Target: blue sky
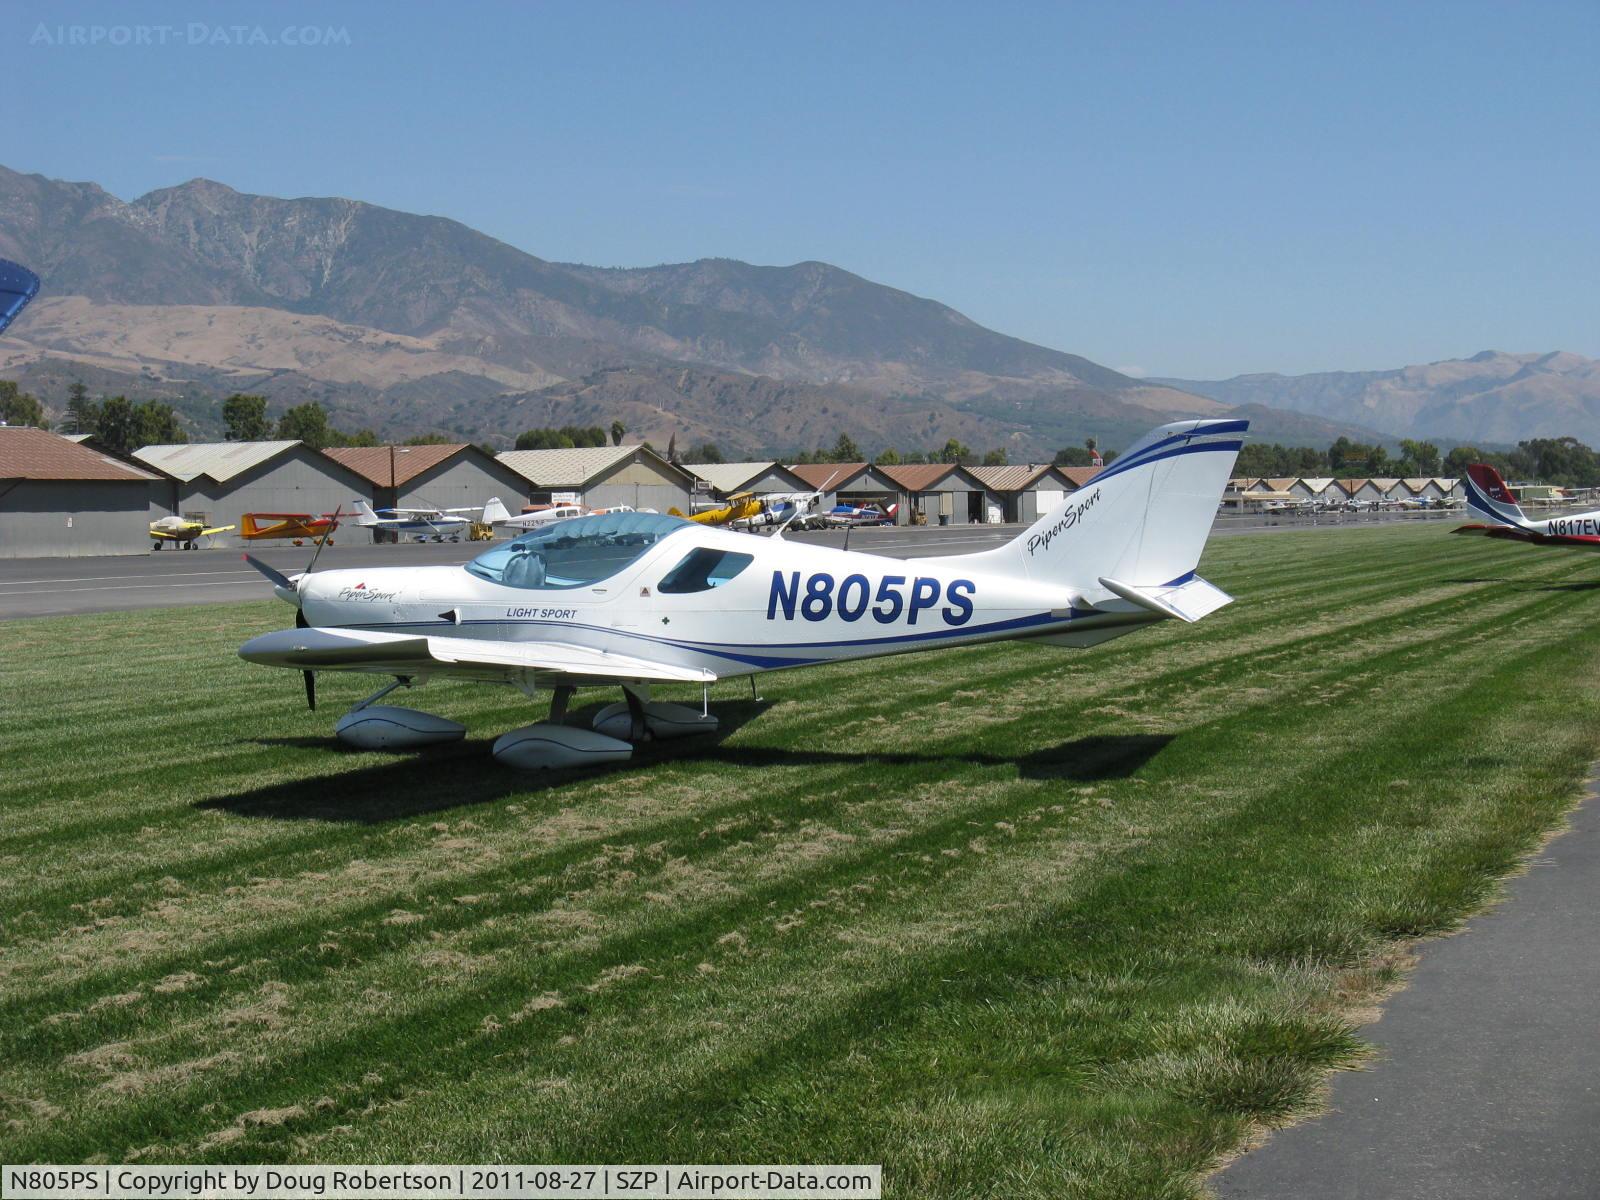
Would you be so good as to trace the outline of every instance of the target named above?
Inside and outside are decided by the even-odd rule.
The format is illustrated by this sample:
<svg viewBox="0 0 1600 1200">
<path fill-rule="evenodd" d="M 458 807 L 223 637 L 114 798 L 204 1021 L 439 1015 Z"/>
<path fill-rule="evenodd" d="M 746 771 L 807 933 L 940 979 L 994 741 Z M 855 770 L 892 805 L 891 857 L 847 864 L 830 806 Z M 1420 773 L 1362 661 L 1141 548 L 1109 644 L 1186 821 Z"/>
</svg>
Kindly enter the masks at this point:
<svg viewBox="0 0 1600 1200">
<path fill-rule="evenodd" d="M 8 4 L 0 9 L 0 43 L 10 79 L 0 164 L 100 185 L 125 198 L 198 176 L 273 195 L 341 195 L 455 218 L 543 258 L 635 266 L 721 255 L 774 265 L 816 258 L 954 306 L 985 325 L 1121 368 L 1201 378 L 1264 370 L 1369 369 L 1495 350 L 1600 352 L 1600 3 L 1288 4 L 405 4 Z M 337 31 L 327 45 L 222 45 L 304 26 Z"/>
</svg>

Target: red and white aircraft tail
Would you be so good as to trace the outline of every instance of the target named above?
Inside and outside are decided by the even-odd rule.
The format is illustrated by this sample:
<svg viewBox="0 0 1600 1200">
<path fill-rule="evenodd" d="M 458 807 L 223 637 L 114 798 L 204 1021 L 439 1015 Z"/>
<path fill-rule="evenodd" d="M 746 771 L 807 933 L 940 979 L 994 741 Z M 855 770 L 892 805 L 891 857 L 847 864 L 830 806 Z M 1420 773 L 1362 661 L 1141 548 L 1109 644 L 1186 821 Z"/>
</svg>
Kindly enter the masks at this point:
<svg viewBox="0 0 1600 1200">
<path fill-rule="evenodd" d="M 1493 522 L 1518 528 L 1528 528 L 1532 525 L 1496 469 L 1488 464 L 1472 464 L 1467 468 L 1466 497 L 1469 509 Z"/>
<path fill-rule="evenodd" d="M 1488 520 L 1488 525 L 1465 525 L 1456 532 L 1475 533 L 1536 543 L 1600 548 L 1600 510 L 1540 520 L 1529 519 L 1496 469 L 1488 464 L 1474 464 L 1468 467 L 1465 485 L 1467 504 L 1470 511 Z"/>
</svg>

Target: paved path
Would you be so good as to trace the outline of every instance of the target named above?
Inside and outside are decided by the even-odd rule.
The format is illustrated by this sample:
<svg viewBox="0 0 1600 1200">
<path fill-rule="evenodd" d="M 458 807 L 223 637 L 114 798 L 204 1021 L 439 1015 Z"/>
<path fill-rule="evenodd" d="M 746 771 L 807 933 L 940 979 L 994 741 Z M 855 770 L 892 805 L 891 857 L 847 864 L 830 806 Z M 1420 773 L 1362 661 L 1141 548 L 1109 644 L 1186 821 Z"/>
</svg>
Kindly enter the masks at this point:
<svg viewBox="0 0 1600 1200">
<path fill-rule="evenodd" d="M 1509 898 L 1459 935 L 1426 943 L 1409 985 L 1386 1004 L 1381 1019 L 1365 1032 L 1381 1054 L 1374 1068 L 1335 1076 L 1330 1114 L 1282 1132 L 1214 1178 L 1211 1184 L 1227 1200 L 1591 1200 L 1600 1197 L 1600 795 L 1592 784 L 1589 796 L 1572 818 L 1572 829 L 1549 844 L 1524 875 L 1509 882 Z"/>
</svg>

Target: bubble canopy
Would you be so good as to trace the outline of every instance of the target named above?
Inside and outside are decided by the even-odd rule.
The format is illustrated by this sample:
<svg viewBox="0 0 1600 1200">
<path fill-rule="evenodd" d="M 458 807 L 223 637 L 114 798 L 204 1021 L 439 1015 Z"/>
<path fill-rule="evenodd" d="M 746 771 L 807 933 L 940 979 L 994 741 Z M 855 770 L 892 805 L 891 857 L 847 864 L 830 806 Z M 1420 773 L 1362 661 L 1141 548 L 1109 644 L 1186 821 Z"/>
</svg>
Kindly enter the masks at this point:
<svg viewBox="0 0 1600 1200">
<path fill-rule="evenodd" d="M 467 570 L 483 579 L 507 586 L 532 589 L 568 589 L 594 584 L 622 570 L 663 539 L 694 524 L 684 519 L 667 515 L 631 512 L 595 515 L 560 521 L 491 549 L 467 564 Z"/>
</svg>

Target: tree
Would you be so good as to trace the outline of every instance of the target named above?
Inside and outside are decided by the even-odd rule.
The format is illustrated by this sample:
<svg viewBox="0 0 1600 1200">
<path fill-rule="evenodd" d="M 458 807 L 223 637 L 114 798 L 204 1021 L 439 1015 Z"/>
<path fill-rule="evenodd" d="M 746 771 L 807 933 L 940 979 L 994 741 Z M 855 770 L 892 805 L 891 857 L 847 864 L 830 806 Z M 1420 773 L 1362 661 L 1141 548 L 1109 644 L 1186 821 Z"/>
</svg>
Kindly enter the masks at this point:
<svg viewBox="0 0 1600 1200">
<path fill-rule="evenodd" d="M 1356 443 L 1342 435 L 1328 450 L 1329 468 L 1335 476 L 1350 477 L 1380 477 L 1386 474 L 1390 466 L 1387 450 L 1383 446 Z"/>
<path fill-rule="evenodd" d="M 107 400 L 101 405 L 94 434 L 99 441 L 116 452 L 127 453 L 148 445 L 181 443 L 188 440 L 171 405 L 153 401 L 145 401 L 136 405 L 120 395 Z"/>
<path fill-rule="evenodd" d="M 1402 475 L 1438 476 L 1441 468 L 1440 450 L 1431 442 L 1402 439 L 1400 443 L 1402 454 L 1402 461 L 1400 471 Z"/>
<path fill-rule="evenodd" d="M 714 442 L 706 442 L 691 448 L 688 461 L 695 463 L 714 464 L 723 463 L 725 460 L 719 447 Z"/>
<path fill-rule="evenodd" d="M 252 394 L 234 393 L 225 400 L 221 409 L 225 427 L 225 439 L 231 441 L 260 441 L 270 437 L 271 425 L 266 415 L 266 397 Z"/>
<path fill-rule="evenodd" d="M 989 451 L 983 457 L 981 465 L 995 467 L 1008 465 L 1008 456 L 1005 448 L 997 448 Z"/>
<path fill-rule="evenodd" d="M 515 450 L 531 450 L 571 448 L 574 444 L 569 436 L 554 428 L 537 428 L 520 433 L 515 441 Z"/>
<path fill-rule="evenodd" d="M 403 444 L 409 446 L 438 445 L 455 444 L 455 440 L 443 434 L 434 432 L 415 435 L 407 439 Z"/>
<path fill-rule="evenodd" d="M 286 410 L 279 419 L 276 431 L 277 438 L 283 440 L 300 440 L 313 449 L 320 450 L 336 444 L 335 432 L 329 423 L 326 411 L 318 402 L 310 401 Z"/>
<path fill-rule="evenodd" d="M 1092 456 L 1088 448 L 1077 446 L 1069 446 L 1058 451 L 1054 457 L 1053 461 L 1056 466 L 1079 467 L 1086 467 L 1092 465 Z"/>
<path fill-rule="evenodd" d="M 1523 441 L 1506 458 L 1506 465 L 1513 476 L 1572 486 L 1593 487 L 1600 483 L 1600 461 L 1588 446 L 1569 436 L 1554 439 L 1542 438 Z"/>
<path fill-rule="evenodd" d="M 1460 477 L 1465 474 L 1468 466 L 1487 461 L 1484 453 L 1475 447 L 1462 445 L 1454 448 L 1445 456 L 1443 464 L 1444 475 Z"/>
<path fill-rule="evenodd" d="M 877 465 L 886 466 L 899 465 L 902 461 L 901 457 L 894 447 L 889 447 L 878 454 L 874 460 Z"/>
<path fill-rule="evenodd" d="M 666 457 L 669 462 L 675 463 L 679 462 L 676 444 L 676 436 L 675 431 L 670 436 Z"/>
<path fill-rule="evenodd" d="M 101 443 L 113 450 L 124 453 L 139 448 L 137 425 L 133 406 L 125 397 L 119 395 L 105 400 L 99 407 L 98 418 L 94 434 Z"/>
<path fill-rule="evenodd" d="M 626 433 L 626 428 L 621 420 L 613 420 L 610 427 L 610 432 L 613 446 L 620 446 Z"/>
<path fill-rule="evenodd" d="M 1282 445 L 1253 442 L 1242 447 L 1237 456 L 1234 468 L 1235 474 L 1242 477 L 1266 477 L 1283 475 L 1282 465 L 1286 452 Z"/>
<path fill-rule="evenodd" d="M 973 455 L 970 449 L 952 437 L 947 442 L 940 452 L 938 461 L 950 464 L 960 464 L 969 461 Z"/>
<path fill-rule="evenodd" d="M 151 400 L 140 403 L 135 408 L 136 427 L 138 438 L 136 446 L 185 443 L 187 437 L 171 405 Z"/>
<path fill-rule="evenodd" d="M 42 407 L 38 400 L 29 393 L 21 392 L 16 381 L 0 380 L 0 423 L 16 426 L 35 426 L 41 428 L 48 428 Z"/>
<path fill-rule="evenodd" d="M 101 406 L 89 399 L 88 390 L 81 381 L 75 381 L 69 386 L 67 414 L 63 422 L 63 432 L 79 433 L 94 433 L 98 425 Z"/>
<path fill-rule="evenodd" d="M 847 433 L 841 432 L 831 452 L 833 462 L 850 463 L 862 461 L 864 457 L 857 445 Z"/>
</svg>

